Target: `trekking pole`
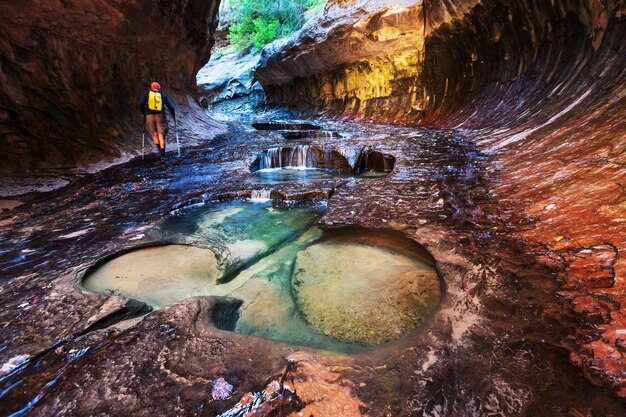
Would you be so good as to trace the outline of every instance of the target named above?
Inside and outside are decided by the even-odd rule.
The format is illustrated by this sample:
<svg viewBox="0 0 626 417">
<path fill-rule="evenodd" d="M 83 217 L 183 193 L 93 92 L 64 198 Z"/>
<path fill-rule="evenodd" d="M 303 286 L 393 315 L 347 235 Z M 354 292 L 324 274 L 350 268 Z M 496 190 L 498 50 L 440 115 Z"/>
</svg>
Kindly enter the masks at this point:
<svg viewBox="0 0 626 417">
<path fill-rule="evenodd" d="M 177 140 L 178 155 L 179 159 L 181 156 L 181 150 L 179 141 L 179 137 L 177 129 L 177 119 L 174 115 L 175 128 L 176 142 Z"/>
<path fill-rule="evenodd" d="M 143 123 L 142 124 L 142 165 L 144 161 L 145 137 L 145 131 L 146 121 L 145 114 L 142 119 Z"/>
</svg>

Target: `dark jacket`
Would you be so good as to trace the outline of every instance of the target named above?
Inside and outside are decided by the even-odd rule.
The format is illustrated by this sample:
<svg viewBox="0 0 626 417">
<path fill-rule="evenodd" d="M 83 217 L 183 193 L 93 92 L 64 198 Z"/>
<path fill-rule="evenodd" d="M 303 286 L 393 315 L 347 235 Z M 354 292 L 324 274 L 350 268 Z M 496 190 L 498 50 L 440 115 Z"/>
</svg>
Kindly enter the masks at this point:
<svg viewBox="0 0 626 417">
<path fill-rule="evenodd" d="M 139 102 L 139 108 L 142 114 L 146 115 L 147 114 L 161 114 L 166 115 L 161 111 L 156 111 L 149 109 L 147 105 L 148 97 L 149 92 L 146 92 L 141 98 Z M 175 117 L 175 109 L 173 105 L 168 96 L 166 96 L 163 92 L 156 90 L 151 91 L 159 92 L 162 96 L 163 103 L 169 110 L 173 117 Z"/>
</svg>

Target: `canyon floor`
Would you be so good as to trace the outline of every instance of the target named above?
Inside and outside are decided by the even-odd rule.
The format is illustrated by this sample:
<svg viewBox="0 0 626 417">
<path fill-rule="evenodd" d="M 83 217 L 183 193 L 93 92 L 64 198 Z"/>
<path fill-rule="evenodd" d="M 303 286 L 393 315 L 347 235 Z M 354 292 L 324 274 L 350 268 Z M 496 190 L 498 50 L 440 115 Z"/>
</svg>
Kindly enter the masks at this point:
<svg viewBox="0 0 626 417">
<path fill-rule="evenodd" d="M 247 122 L 229 122 L 228 132 L 196 147 L 183 147 L 183 156 L 161 164 L 154 154 L 92 174 L 66 179 L 71 183 L 53 191 L 12 197 L 23 204 L 0 213 L 0 329 L 0 363 L 5 364 L 0 379 L 0 415 L 161 415 L 236 416 L 255 411 L 258 415 L 329 416 L 471 415 L 620 416 L 626 412 L 626 405 L 615 393 L 622 387 L 618 371 L 614 381 L 588 373 L 572 359 L 581 330 L 589 340 L 598 340 L 602 331 L 560 293 L 569 267 L 577 259 L 579 269 L 592 268 L 598 258 L 614 265 L 616 255 L 609 244 L 562 250 L 525 237 L 536 228 L 540 217 L 530 215 L 506 188 L 511 186 L 496 155 L 483 152 L 476 145 L 477 132 L 320 120 L 304 120 L 336 134 L 288 139 L 282 131 L 256 130 Z M 149 312 L 145 304 L 119 295 L 89 292 L 82 287 L 83 274 L 103 259 L 140 247 L 173 242 L 161 233 L 160 225 L 184 207 L 234 199 L 249 199 L 259 189 L 270 190 L 273 200 L 324 202 L 328 206 L 317 226 L 326 231 L 367 230 L 416 241 L 434 257 L 443 287 L 443 297 L 436 311 L 416 330 L 398 340 L 353 353 L 340 353 L 218 329 L 215 322 L 215 298 L 192 297 Z M 395 165 L 389 175 L 372 178 L 355 175 L 265 183 L 250 171 L 258 155 L 266 149 L 301 145 L 338 153 L 354 165 L 364 148 L 395 157 Z M 235 387 L 232 397 L 221 399 L 211 395 L 219 377 Z M 542 208 L 543 224 L 556 210 L 548 206 Z M 592 312 L 602 320 L 603 311 Z"/>
</svg>

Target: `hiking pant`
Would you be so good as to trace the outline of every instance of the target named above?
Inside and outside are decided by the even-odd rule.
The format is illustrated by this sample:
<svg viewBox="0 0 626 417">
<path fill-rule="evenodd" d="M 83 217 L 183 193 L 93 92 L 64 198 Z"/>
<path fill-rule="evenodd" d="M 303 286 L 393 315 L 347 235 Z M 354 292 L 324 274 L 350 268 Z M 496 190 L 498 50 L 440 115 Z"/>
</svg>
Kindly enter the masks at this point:
<svg viewBox="0 0 626 417">
<path fill-rule="evenodd" d="M 146 117 L 146 123 L 150 131 L 152 132 L 154 144 L 158 146 L 163 151 L 166 145 L 165 138 L 167 131 L 167 126 L 165 116 L 164 114 L 147 114 Z"/>
<path fill-rule="evenodd" d="M 165 122 L 163 114 L 146 114 L 146 122 L 149 129 L 153 134 L 156 133 L 165 134 Z"/>
</svg>

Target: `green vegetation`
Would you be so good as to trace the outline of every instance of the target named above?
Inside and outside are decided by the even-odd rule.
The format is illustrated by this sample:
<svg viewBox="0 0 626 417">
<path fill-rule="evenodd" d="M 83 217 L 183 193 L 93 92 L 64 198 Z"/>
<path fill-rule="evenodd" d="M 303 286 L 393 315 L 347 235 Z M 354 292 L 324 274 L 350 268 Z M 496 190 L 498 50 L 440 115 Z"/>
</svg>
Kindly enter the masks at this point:
<svg viewBox="0 0 626 417">
<path fill-rule="evenodd" d="M 228 38 L 237 51 L 251 47 L 255 50 L 259 50 L 276 39 L 287 36 L 300 29 L 308 17 L 321 11 L 327 0 L 244 0 L 237 2 L 231 2 L 228 16 L 231 23 Z"/>
</svg>

